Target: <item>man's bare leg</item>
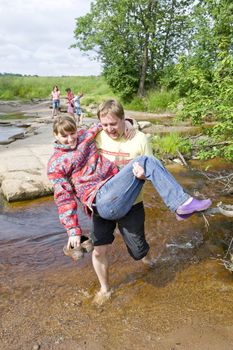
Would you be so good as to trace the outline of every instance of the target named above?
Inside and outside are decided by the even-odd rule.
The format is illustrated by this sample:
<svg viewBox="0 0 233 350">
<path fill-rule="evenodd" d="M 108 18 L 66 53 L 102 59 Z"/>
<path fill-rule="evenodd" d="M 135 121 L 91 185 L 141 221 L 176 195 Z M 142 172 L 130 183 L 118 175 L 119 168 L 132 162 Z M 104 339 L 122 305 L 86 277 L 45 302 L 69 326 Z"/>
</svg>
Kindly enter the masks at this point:
<svg viewBox="0 0 233 350">
<path fill-rule="evenodd" d="M 109 245 L 104 245 L 100 246 L 95 246 L 92 255 L 92 263 L 100 284 L 100 289 L 97 293 L 94 299 L 94 302 L 100 305 L 104 303 L 106 300 L 110 298 L 111 292 L 109 286 L 108 261 L 108 254 L 107 254 L 109 247 Z"/>
</svg>

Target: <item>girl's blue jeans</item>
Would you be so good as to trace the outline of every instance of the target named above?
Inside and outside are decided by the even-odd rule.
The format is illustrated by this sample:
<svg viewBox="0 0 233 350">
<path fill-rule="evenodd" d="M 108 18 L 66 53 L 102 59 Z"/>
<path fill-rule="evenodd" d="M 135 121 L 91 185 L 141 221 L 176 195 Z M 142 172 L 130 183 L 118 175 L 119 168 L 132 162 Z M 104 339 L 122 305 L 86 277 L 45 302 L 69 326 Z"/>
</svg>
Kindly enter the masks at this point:
<svg viewBox="0 0 233 350">
<path fill-rule="evenodd" d="M 147 180 L 149 180 L 157 191 L 167 207 L 173 212 L 190 197 L 177 182 L 173 176 L 167 171 L 159 160 L 152 156 L 138 156 L 130 162 L 118 173 L 104 184 L 97 192 L 95 201 L 95 205 L 99 215 L 103 218 L 109 220 L 116 220 L 126 215 L 133 205 L 143 186 L 145 181 L 136 178 L 133 173 L 133 163 L 138 162 L 144 169 L 144 174 Z"/>
</svg>

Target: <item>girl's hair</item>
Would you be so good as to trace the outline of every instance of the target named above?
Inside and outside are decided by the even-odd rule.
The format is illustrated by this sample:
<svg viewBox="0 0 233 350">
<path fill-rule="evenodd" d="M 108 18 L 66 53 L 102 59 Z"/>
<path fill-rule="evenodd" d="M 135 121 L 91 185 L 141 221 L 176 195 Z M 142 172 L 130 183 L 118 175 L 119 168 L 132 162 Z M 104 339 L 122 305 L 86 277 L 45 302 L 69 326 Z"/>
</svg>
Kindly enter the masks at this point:
<svg viewBox="0 0 233 350">
<path fill-rule="evenodd" d="M 66 132 L 76 132 L 77 130 L 76 122 L 74 118 L 71 116 L 59 116 L 54 120 L 53 127 L 53 132 L 57 135 L 58 133 L 62 134 Z"/>
<path fill-rule="evenodd" d="M 122 105 L 117 101 L 112 99 L 113 100 L 109 100 L 105 101 L 98 106 L 97 111 L 97 115 L 100 120 L 101 117 L 105 117 L 108 114 L 112 114 L 116 116 L 120 119 L 124 119 L 124 110 Z"/>
<path fill-rule="evenodd" d="M 56 88 L 58 91 L 59 89 L 57 85 L 55 85 L 54 87 L 53 85 L 53 90 Z"/>
</svg>

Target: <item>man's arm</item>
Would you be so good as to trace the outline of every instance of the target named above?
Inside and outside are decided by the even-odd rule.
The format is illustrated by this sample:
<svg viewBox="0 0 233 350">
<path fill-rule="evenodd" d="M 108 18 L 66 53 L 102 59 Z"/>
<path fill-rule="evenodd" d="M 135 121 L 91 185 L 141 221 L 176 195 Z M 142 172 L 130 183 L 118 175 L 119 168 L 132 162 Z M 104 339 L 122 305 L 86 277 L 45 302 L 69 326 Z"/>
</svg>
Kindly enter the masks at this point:
<svg viewBox="0 0 233 350">
<path fill-rule="evenodd" d="M 151 145 L 150 145 L 148 137 L 144 134 L 142 145 L 141 154 L 139 155 L 153 156 L 153 153 Z M 138 162 L 135 162 L 133 165 L 133 173 L 138 179 L 142 180 L 146 180 L 146 179 L 144 175 L 144 171 L 143 167 L 140 166 Z"/>
</svg>

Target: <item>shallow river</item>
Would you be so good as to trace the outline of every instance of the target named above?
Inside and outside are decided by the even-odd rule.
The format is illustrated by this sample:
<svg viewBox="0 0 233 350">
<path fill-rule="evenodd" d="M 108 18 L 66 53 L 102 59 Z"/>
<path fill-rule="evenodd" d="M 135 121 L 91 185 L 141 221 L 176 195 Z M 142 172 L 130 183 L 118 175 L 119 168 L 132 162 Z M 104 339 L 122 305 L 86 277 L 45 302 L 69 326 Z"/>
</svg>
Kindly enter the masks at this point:
<svg viewBox="0 0 233 350">
<path fill-rule="evenodd" d="M 28 202 L 11 204 L 2 203 L 0 214 L 0 262 L 1 296 L 0 310 L 1 318 L 0 349 L 8 350 L 23 349 L 70 349 L 118 349 L 197 350 L 216 349 L 233 350 L 233 331 L 233 284 L 232 276 L 221 263 L 227 241 L 233 235 L 233 219 L 220 216 L 209 217 L 207 227 L 203 218 L 196 215 L 183 222 L 176 221 L 174 215 L 168 211 L 149 183 L 145 189 L 146 229 L 146 236 L 151 247 L 151 252 L 156 260 L 156 266 L 152 271 L 130 258 L 118 232 L 111 250 L 110 259 L 110 280 L 114 290 L 112 298 L 106 305 L 97 308 L 92 305 L 93 296 L 98 289 L 98 285 L 91 263 L 91 255 L 87 254 L 82 260 L 75 263 L 63 255 L 62 248 L 68 238 L 58 220 L 57 210 L 51 197 Z M 191 192 L 200 192 L 211 197 L 215 204 L 221 200 L 226 204 L 231 202 L 232 198 L 219 196 L 218 186 L 210 186 L 203 178 L 180 167 L 176 167 L 171 170 L 180 182 Z M 90 221 L 80 209 L 81 224 L 85 232 L 89 233 Z"/>
</svg>

